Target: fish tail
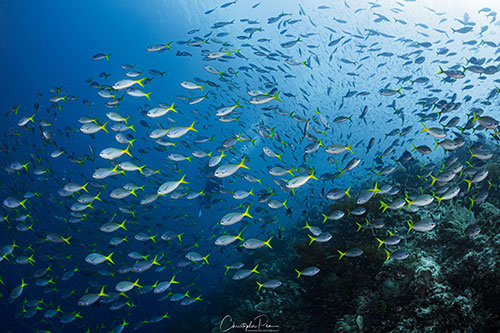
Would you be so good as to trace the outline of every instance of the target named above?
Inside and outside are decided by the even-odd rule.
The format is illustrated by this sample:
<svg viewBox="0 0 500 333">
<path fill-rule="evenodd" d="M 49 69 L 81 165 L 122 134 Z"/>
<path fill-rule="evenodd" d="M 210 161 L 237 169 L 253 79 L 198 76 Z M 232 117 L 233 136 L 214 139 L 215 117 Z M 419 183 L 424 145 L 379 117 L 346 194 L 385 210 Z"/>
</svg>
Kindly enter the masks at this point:
<svg viewBox="0 0 500 333">
<path fill-rule="evenodd" d="M 157 256 L 155 256 L 152 262 L 152 264 L 161 266 L 160 263 L 158 263 L 156 259 L 157 259 Z"/>
<path fill-rule="evenodd" d="M 414 201 L 410 201 L 406 199 L 405 200 L 407 201 L 408 205 L 408 210 L 409 212 L 410 208 Z"/>
<path fill-rule="evenodd" d="M 385 248 L 386 256 L 385 262 L 386 262 L 390 259 L 391 255 L 391 253 L 386 249 Z"/>
<path fill-rule="evenodd" d="M 346 194 L 350 199 L 351 197 L 350 195 L 349 192 L 351 188 L 352 187 L 348 187 L 346 191 L 343 192 Z"/>
<path fill-rule="evenodd" d="M 409 227 L 407 234 L 408 233 L 412 230 L 412 229 L 414 226 L 413 222 L 411 221 L 413 220 L 409 220 L 407 223 Z"/>
<path fill-rule="evenodd" d="M 464 180 L 468 185 L 467 193 L 469 191 L 472 183 L 472 180 L 470 180 L 464 179 Z"/>
<path fill-rule="evenodd" d="M 248 169 L 250 168 L 245 165 L 244 164 L 246 157 L 243 157 L 243 158 L 239 164 L 238 163 L 238 167 Z"/>
<path fill-rule="evenodd" d="M 383 245 L 385 241 L 378 238 L 376 238 L 379 243 L 378 248 L 379 248 Z"/>
<path fill-rule="evenodd" d="M 70 236 L 66 238 L 62 237 L 61 238 L 63 241 L 69 245 L 71 245 L 69 241 L 71 238 L 71 236 Z"/>
<path fill-rule="evenodd" d="M 312 235 L 308 235 L 311 240 L 310 239 L 309 245 L 310 245 L 314 242 L 316 238 L 311 236 Z"/>
<path fill-rule="evenodd" d="M 424 123 L 423 122 L 422 120 L 421 123 L 423 127 L 423 129 L 419 132 L 422 133 L 429 130 L 427 129 L 429 128 L 426 128 Z"/>
<path fill-rule="evenodd" d="M 257 283 L 259 287 L 258 288 L 258 292 L 259 292 L 263 285 L 264 284 L 262 284 L 257 281 L 255 282 Z"/>
<path fill-rule="evenodd" d="M 341 172 L 339 176 L 340 179 L 342 176 L 346 170 L 345 169 L 341 169 L 340 168 Z"/>
<path fill-rule="evenodd" d="M 125 150 L 122 150 L 122 152 L 130 156 L 131 158 L 132 156 L 129 151 L 130 143 Z"/>
<path fill-rule="evenodd" d="M 175 275 L 171 278 L 170 283 L 171 284 L 178 284 L 181 282 L 175 281 Z M 225 267 L 227 267 L 226 265 Z"/>
<path fill-rule="evenodd" d="M 288 199 L 288 198 L 282 203 L 286 210 L 287 209 L 288 211 L 288 208 L 286 204 L 286 203 Z"/>
<path fill-rule="evenodd" d="M 295 270 L 298 274 L 297 278 L 300 278 L 300 276 L 302 273 L 302 272 L 296 269 Z"/>
<path fill-rule="evenodd" d="M 248 206 L 245 211 L 245 212 L 241 214 L 244 216 L 246 216 L 250 218 L 253 218 L 253 216 L 252 216 L 248 213 L 249 211 L 250 206 Z"/>
<path fill-rule="evenodd" d="M 193 127 L 195 123 L 195 121 L 191 122 L 193 123 L 186 129 L 196 132 L 198 132 L 198 130 L 197 130 Z"/>
<path fill-rule="evenodd" d="M 241 235 L 243 231 L 244 230 L 240 231 L 240 232 L 236 237 L 235 235 L 235 239 L 237 239 L 243 241 L 242 237 L 241 239 Z"/>
<path fill-rule="evenodd" d="M 206 262 L 207 266 L 209 263 L 207 259 L 211 254 L 210 253 L 205 256 L 201 258 L 204 258 L 202 259 Z"/>
<path fill-rule="evenodd" d="M 323 224 L 327 221 L 328 217 L 326 214 L 322 214 L 323 218 L 324 216 Z M 307 222 L 306 223 L 306 227 L 308 227 Z"/>
<path fill-rule="evenodd" d="M 479 120 L 479 117 L 476 116 L 475 111 L 473 111 L 473 119 L 472 123 L 477 122 L 475 121 Z"/>
<path fill-rule="evenodd" d="M 25 205 L 25 201 L 26 203 L 27 199 L 25 199 L 19 202 L 18 202 L 26 211 L 27 209 Z"/>
<path fill-rule="evenodd" d="M 254 273 L 260 274 L 261 273 L 257 271 L 257 267 L 260 266 L 258 264 L 250 271 Z"/>
<path fill-rule="evenodd" d="M 108 130 L 106 128 L 106 124 L 109 122 L 107 121 L 101 126 L 98 127 L 103 130 L 107 133 L 109 134 Z"/>
<path fill-rule="evenodd" d="M 109 297 L 110 296 L 104 293 L 105 286 L 104 285 L 101 289 L 101 290 L 98 295 L 99 296 Z"/>
<path fill-rule="evenodd" d="M 100 197 L 101 192 L 100 193 L 99 191 L 97 195 L 93 197 L 95 201 L 96 200 L 101 201 L 102 203 L 102 199 Z"/>
<path fill-rule="evenodd" d="M 273 237 L 271 237 L 265 242 L 263 243 L 271 249 L 273 249 L 269 242 L 270 242 Z"/>
<path fill-rule="evenodd" d="M 434 139 L 436 143 L 434 150 L 436 150 L 438 148 L 439 144 L 438 140 L 436 139 Z"/>
<path fill-rule="evenodd" d="M 143 78 L 139 80 L 134 81 L 142 87 L 144 87 L 144 86 L 142 82 L 147 78 Z"/>
<path fill-rule="evenodd" d="M 475 200 L 469 197 L 469 199 L 471 202 L 471 203 L 469 207 L 469 212 L 470 212 L 474 204 Z"/>
<path fill-rule="evenodd" d="M 127 230 L 125 226 L 124 226 L 126 222 L 126 220 L 125 220 L 120 224 L 117 226 L 125 230 L 126 232 Z"/>
<path fill-rule="evenodd" d="M 126 118 L 123 118 L 123 122 L 124 121 L 127 126 L 128 124 L 127 120 L 131 118 L 133 116 L 130 116 Z"/>
<path fill-rule="evenodd" d="M 179 180 L 179 184 L 190 184 L 188 182 L 184 180 L 186 175 L 183 175 L 181 179 Z"/>
<path fill-rule="evenodd" d="M 113 260 L 111 258 L 114 252 L 111 253 L 107 256 L 104 258 L 107 260 L 113 264 L 114 264 Z"/>
<path fill-rule="evenodd" d="M 280 93 L 280 91 L 279 91 L 273 96 L 271 97 L 279 102 L 282 102 L 278 97 Z"/>
<path fill-rule="evenodd" d="M 339 251 L 341 250 L 337 250 L 337 251 L 340 255 L 338 259 L 339 260 L 343 259 L 341 258 L 347 253 L 343 252 Z"/>
<path fill-rule="evenodd" d="M 138 278 L 136 281 L 132 283 L 133 285 L 139 288 L 141 288 L 143 287 L 138 284 L 139 280 Z"/>
<path fill-rule="evenodd" d="M 429 175 L 432 180 L 431 184 L 431 188 L 432 187 L 437 179 L 438 178 L 431 175 Z"/>
<path fill-rule="evenodd" d="M 381 206 L 380 207 L 379 209 L 382 209 L 382 213 L 383 213 L 387 210 L 388 206 L 387 204 L 382 201 L 380 201 Z"/>
</svg>

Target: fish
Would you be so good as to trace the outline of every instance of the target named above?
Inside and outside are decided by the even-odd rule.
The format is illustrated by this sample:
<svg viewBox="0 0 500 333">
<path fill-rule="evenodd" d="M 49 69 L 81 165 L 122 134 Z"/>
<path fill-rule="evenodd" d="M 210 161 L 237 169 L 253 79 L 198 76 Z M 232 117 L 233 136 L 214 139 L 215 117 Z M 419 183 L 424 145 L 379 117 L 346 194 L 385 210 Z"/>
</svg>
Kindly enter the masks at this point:
<svg viewBox="0 0 500 333">
<path fill-rule="evenodd" d="M 346 318 L 346 309 L 360 308 L 353 295 L 368 295 L 362 310 L 348 325 L 367 331 L 391 331 L 395 317 L 388 311 L 380 318 L 381 280 L 385 287 L 405 282 L 407 276 L 417 286 L 452 275 L 455 283 L 445 284 L 450 294 L 462 295 L 456 286 L 469 285 L 476 299 L 485 299 L 485 290 L 495 290 L 494 280 L 474 273 L 473 261 L 494 275 L 496 254 L 488 240 L 496 239 L 495 220 L 499 181 L 495 167 L 498 163 L 499 119 L 496 111 L 500 90 L 496 11 L 464 3 L 450 11 L 446 5 L 416 7 L 413 0 L 402 1 L 393 6 L 377 2 L 353 5 L 350 1 L 305 6 L 282 2 L 278 8 L 266 3 L 226 0 L 211 8 L 166 2 L 155 12 L 135 4 L 126 8 L 142 17 L 137 23 L 120 11 L 86 27 L 76 17 L 85 13 L 48 3 L 45 10 L 65 21 L 44 22 L 45 15 L 23 15 L 13 9 L 5 17 L 6 26 L 21 26 L 27 31 L 56 31 L 51 34 L 15 34 L 19 29 L 6 29 L 3 40 L 8 58 L 4 72 L 4 115 L 0 154 L 2 161 L 0 231 L 0 307 L 5 331 L 70 330 L 74 327 L 87 331 L 195 331 L 212 326 L 222 311 L 230 315 L 257 312 L 262 325 L 272 331 L 274 324 L 309 331 L 344 326 L 321 321 L 323 311 Z M 410 320 L 414 331 L 426 331 L 431 321 L 436 331 L 447 331 L 443 315 L 453 318 L 460 307 L 446 307 L 437 300 L 423 323 L 407 307 L 427 308 L 423 297 L 408 292 L 405 301 L 387 305 Z M 462 321 L 463 331 L 485 330 L 492 307 L 475 308 L 475 321 Z M 325 306 L 307 322 L 294 313 L 315 303 Z M 285 323 L 262 321 L 278 307 L 287 310 Z M 68 41 L 84 43 L 84 53 L 63 46 Z M 96 1 L 89 12 L 110 12 Z M 18 45 L 39 46 L 35 55 Z M 428 274 L 421 267 L 447 267 Z M 446 257 L 437 254 L 444 241 Z M 356 281 L 352 277 L 377 277 Z M 226 328 L 243 324 L 235 320 Z"/>
<path fill-rule="evenodd" d="M 300 278 L 301 274 L 303 276 L 311 277 L 319 273 L 320 271 L 320 269 L 314 266 L 313 266 L 305 268 L 301 271 L 295 269 L 295 273 L 296 271 L 298 275 L 297 278 Z"/>
<path fill-rule="evenodd" d="M 337 250 L 337 251 L 339 254 L 339 260 L 341 260 L 344 256 L 347 257 L 358 257 L 362 255 L 364 251 L 358 248 L 353 248 L 349 249 L 344 252 Z"/>
<path fill-rule="evenodd" d="M 387 261 L 392 258 L 398 260 L 404 260 L 408 258 L 410 254 L 409 252 L 405 250 L 401 250 L 401 249 L 391 253 L 387 249 L 385 250 L 386 254 L 386 260 L 384 261 Z"/>
<path fill-rule="evenodd" d="M 262 283 L 259 283 L 257 280 L 256 282 L 258 285 L 258 293 L 262 287 L 273 290 L 281 286 L 282 284 L 282 282 L 278 280 L 269 280 Z"/>
<path fill-rule="evenodd" d="M 426 232 L 432 230 L 436 225 L 436 223 L 430 219 L 425 219 L 413 224 L 411 220 L 408 223 L 409 226 L 408 233 L 412 230 L 414 230 L 420 232 Z"/>
<path fill-rule="evenodd" d="M 228 177 L 232 175 L 238 171 L 238 169 L 242 168 L 249 169 L 249 167 L 244 164 L 245 160 L 246 157 L 243 157 L 243 158 L 239 164 L 227 164 L 220 166 L 215 170 L 214 175 L 215 177 L 222 178 Z"/>
<path fill-rule="evenodd" d="M 249 214 L 249 210 L 250 206 L 248 206 L 244 212 L 240 213 L 241 212 L 227 213 L 227 214 L 223 216 L 219 223 L 224 226 L 232 225 L 239 222 L 245 217 L 254 218 Z"/>
<path fill-rule="evenodd" d="M 147 78 L 141 78 L 143 79 L 136 80 L 126 79 L 115 82 L 112 87 L 113 89 L 118 90 L 127 89 L 135 85 L 136 84 L 141 85 L 139 86 L 144 87 L 143 83 L 142 82 Z"/>
<path fill-rule="evenodd" d="M 275 93 L 277 94 L 271 95 L 261 94 L 253 96 L 249 101 L 250 104 L 256 105 L 260 105 L 265 104 L 273 100 L 275 100 L 279 102 L 281 102 L 281 101 L 278 97 L 280 93 L 280 91 L 279 91 Z"/>
<path fill-rule="evenodd" d="M 236 272 L 233 276 L 232 279 L 235 280 L 241 280 L 245 279 L 254 273 L 259 274 L 261 273 L 257 271 L 257 269 L 259 265 L 256 265 L 255 267 L 250 270 L 245 269 L 241 269 Z"/>
</svg>

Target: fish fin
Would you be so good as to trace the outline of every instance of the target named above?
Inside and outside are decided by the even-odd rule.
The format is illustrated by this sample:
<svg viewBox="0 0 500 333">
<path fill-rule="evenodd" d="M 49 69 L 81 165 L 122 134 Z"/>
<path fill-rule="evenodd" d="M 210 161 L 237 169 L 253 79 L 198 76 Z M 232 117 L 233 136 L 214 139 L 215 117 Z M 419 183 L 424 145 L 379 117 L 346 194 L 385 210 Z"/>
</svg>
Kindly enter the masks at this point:
<svg viewBox="0 0 500 333">
<path fill-rule="evenodd" d="M 337 251 L 340 255 L 338 259 L 339 260 L 343 259 L 342 258 L 346 253 L 347 252 L 342 252 L 339 250 L 337 250 Z"/>
</svg>

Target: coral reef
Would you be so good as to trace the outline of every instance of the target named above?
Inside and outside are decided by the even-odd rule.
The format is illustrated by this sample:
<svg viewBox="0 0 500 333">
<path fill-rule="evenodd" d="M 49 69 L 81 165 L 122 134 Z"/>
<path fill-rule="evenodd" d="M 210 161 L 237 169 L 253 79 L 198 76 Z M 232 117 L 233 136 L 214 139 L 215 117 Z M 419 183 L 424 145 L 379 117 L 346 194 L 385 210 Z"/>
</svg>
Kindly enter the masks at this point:
<svg viewBox="0 0 500 333">
<path fill-rule="evenodd" d="M 470 204 L 470 199 L 489 186 L 485 183 L 450 201 L 443 201 L 438 210 L 437 205 L 410 214 L 402 210 L 381 212 L 378 195 L 366 204 L 367 213 L 361 217 L 347 214 L 355 207 L 354 199 L 345 199 L 320 207 L 319 211 L 332 212 L 340 208 L 347 215 L 339 221 L 328 221 L 324 224 L 317 208 L 308 212 L 283 234 L 274 250 L 265 254 L 271 257 L 271 265 L 263 266 L 260 274 L 255 274 L 244 281 L 228 281 L 222 299 L 229 298 L 231 307 L 221 306 L 220 318 L 206 318 L 214 332 L 220 332 L 220 319 L 229 312 L 235 322 L 247 322 L 260 314 L 265 314 L 270 322 L 279 326 L 280 331 L 291 332 L 492 332 L 500 328 L 499 309 L 498 305 L 500 273 L 497 263 L 500 256 L 500 236 L 497 232 L 496 222 L 500 217 L 499 192 L 496 186 L 492 187 L 487 202 Z M 407 260 L 386 260 L 385 245 L 379 248 L 376 238 L 385 238 L 387 229 L 405 235 L 408 229 L 407 221 L 411 218 L 414 223 L 432 217 L 437 226 L 429 232 L 415 232 L 395 246 L 386 247 L 392 252 L 402 248 L 411 253 Z M 381 183 L 394 185 L 409 184 L 410 174 L 415 174 L 422 168 L 415 163 L 397 169 L 392 178 L 383 179 Z M 334 235 L 329 242 L 310 244 L 303 227 L 307 221 Z M 287 282 L 274 290 L 257 290 L 256 282 L 271 277 Z M 344 250 L 354 247 L 360 248 L 365 252 L 359 257 L 338 259 L 337 249 Z M 312 277 L 299 277 L 293 275 L 294 269 L 302 269 L 310 266 L 320 267 L 320 273 Z M 385 221 L 383 229 L 358 228 L 357 223 L 364 225 L 365 219 Z M 482 232 L 469 238 L 465 231 L 472 218 L 472 213 Z M 251 256 L 256 260 L 263 249 L 257 251 Z M 363 184 L 364 188 L 370 188 L 374 184 Z M 420 180 L 418 185 L 425 186 L 425 180 Z"/>
</svg>

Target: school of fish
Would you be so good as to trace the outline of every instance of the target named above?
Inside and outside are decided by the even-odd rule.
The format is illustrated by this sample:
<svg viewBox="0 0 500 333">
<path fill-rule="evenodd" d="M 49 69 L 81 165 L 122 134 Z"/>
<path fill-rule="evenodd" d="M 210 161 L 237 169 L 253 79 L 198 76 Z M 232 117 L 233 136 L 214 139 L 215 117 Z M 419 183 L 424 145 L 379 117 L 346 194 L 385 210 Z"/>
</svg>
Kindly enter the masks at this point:
<svg viewBox="0 0 500 333">
<path fill-rule="evenodd" d="M 500 46 L 490 29 L 496 22 L 496 12 L 486 7 L 473 14 L 490 22 L 480 28 L 467 13 L 463 18 L 451 18 L 436 8 L 425 8 L 436 29 L 419 22 L 408 22 L 404 11 L 415 1 L 401 0 L 388 9 L 375 2 L 361 9 L 352 1 L 311 7 L 305 5 L 278 13 L 263 22 L 245 17 L 212 22 L 209 30 L 194 29 L 186 33 L 186 39 L 142 46 L 150 63 L 117 63 L 112 49 L 91 55 L 94 76 L 86 79 L 86 92 L 60 86 L 38 94 L 33 109 L 22 100 L 7 112 L 7 119 L 16 123 L 4 132 L 1 147 L 4 183 L 1 188 L 0 294 L 3 306 L 15 309 L 16 319 L 55 333 L 75 321 L 81 330 L 122 332 L 167 323 L 174 312 L 205 303 L 214 292 L 203 289 L 210 279 L 222 279 L 222 285 L 240 283 L 245 292 L 272 292 L 287 284 L 287 279 L 298 279 L 303 283 L 322 277 L 318 266 L 298 267 L 286 277 L 260 273 L 267 264 L 265 251 L 276 251 L 282 242 L 307 242 L 308 246 L 321 246 L 333 240 L 337 223 L 349 223 L 357 231 L 371 234 L 383 262 L 410 258 L 405 244 L 443 223 L 432 216 L 451 200 L 460 200 L 471 210 L 487 200 L 489 194 L 500 182 L 489 175 L 488 162 L 496 158 L 495 146 L 499 138 L 497 104 L 500 91 Z M 169 61 L 188 61 L 195 75 L 170 77 Z M 336 260 L 355 260 L 365 252 L 354 242 L 347 248 L 337 248 Z M 232 1 L 205 12 L 205 16 L 239 6 L 252 13 L 262 4 Z M 412 24 L 420 39 L 410 39 L 386 29 L 387 24 L 405 29 Z M 392 178 L 400 168 L 420 171 L 400 184 Z M 134 314 L 145 302 L 155 304 L 156 312 L 138 319 Z M 481 233 L 481 223 L 472 220 L 463 233 L 472 238 Z M 408 219 L 398 224 L 385 218 L 390 211 L 404 211 Z M 353 21 L 356 15 L 370 16 L 373 26 L 361 27 Z M 99 305 L 106 318 L 88 317 L 92 307 Z M 72 124 L 59 126 L 59 116 L 71 112 Z M 335 16 L 336 6 L 352 14 L 345 20 Z M 331 210 L 330 205 L 344 202 L 351 208 Z M 428 211 L 429 218 L 415 218 L 415 213 Z M 311 210 L 320 218 L 303 220 Z M 378 13 L 385 8 L 393 17 Z M 240 280 L 251 279 L 253 288 Z"/>
</svg>

